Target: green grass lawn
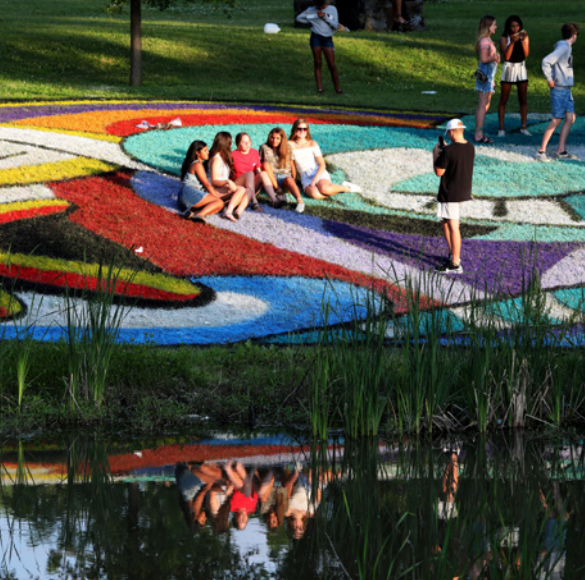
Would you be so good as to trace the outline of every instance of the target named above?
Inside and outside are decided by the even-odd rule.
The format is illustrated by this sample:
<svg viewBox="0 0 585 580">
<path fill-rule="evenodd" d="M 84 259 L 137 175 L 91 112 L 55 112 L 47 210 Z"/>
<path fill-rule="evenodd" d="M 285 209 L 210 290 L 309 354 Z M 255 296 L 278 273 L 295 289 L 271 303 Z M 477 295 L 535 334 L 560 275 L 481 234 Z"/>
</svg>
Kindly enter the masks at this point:
<svg viewBox="0 0 585 580">
<path fill-rule="evenodd" d="M 165 12 L 143 9 L 144 86 L 129 88 L 129 13 L 111 18 L 104 10 L 105 0 L 0 0 L 0 99 L 69 99 L 94 98 L 228 100 L 247 102 L 319 103 L 362 107 L 443 111 L 456 113 L 473 111 L 477 102 L 471 75 L 477 64 L 473 48 L 478 20 L 487 10 L 495 15 L 501 27 L 509 14 L 519 13 L 531 38 L 529 106 L 532 112 L 549 111 L 548 89 L 540 71 L 540 62 L 560 36 L 560 26 L 567 21 L 579 22 L 585 12 L 585 0 L 506 1 L 452 0 L 425 2 L 424 11 L 428 27 L 427 32 L 378 34 L 362 31 L 336 35 L 337 59 L 344 95 L 336 95 L 327 77 L 324 96 L 316 95 L 307 29 L 294 29 L 292 0 L 242 0 L 230 19 L 205 4 L 183 5 Z M 585 55 L 579 42 L 574 47 L 576 84 L 574 93 L 578 112 L 584 110 Z M 269 37 L 263 31 L 265 22 L 277 22 L 283 32 Z M 508 111 L 518 110 L 513 94 Z M 421 91 L 436 90 L 436 95 L 421 95 Z"/>
</svg>

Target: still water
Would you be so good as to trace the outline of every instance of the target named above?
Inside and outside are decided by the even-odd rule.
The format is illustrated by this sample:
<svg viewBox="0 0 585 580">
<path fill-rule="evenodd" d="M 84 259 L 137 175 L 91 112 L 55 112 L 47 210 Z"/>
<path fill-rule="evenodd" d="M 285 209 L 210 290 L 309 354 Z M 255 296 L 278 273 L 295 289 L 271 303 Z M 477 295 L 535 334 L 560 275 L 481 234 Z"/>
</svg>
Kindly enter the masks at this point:
<svg viewBox="0 0 585 580">
<path fill-rule="evenodd" d="M 484 439 L 404 440 L 349 443 L 338 437 L 318 446 L 289 435 L 240 435 L 210 432 L 202 436 L 142 442 L 101 441 L 97 435 L 77 436 L 61 441 L 3 442 L 0 459 L 0 579 L 159 579 L 378 579 L 554 579 L 585 578 L 585 522 L 584 455 L 582 439 L 550 439 L 536 433 Z"/>
</svg>

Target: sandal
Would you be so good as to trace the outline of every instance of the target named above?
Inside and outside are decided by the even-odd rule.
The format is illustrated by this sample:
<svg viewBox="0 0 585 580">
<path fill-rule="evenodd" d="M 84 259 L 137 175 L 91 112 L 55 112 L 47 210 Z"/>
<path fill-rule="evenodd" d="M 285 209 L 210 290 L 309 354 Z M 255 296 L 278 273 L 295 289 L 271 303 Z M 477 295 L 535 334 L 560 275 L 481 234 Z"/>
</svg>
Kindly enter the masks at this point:
<svg viewBox="0 0 585 580">
<path fill-rule="evenodd" d="M 287 205 L 287 201 L 284 199 L 280 198 L 276 198 L 275 200 L 271 202 L 271 204 L 274 209 L 278 209 L 283 207 L 283 206 Z"/>
<path fill-rule="evenodd" d="M 187 209 L 179 214 L 183 219 L 190 220 L 194 214 L 190 209 Z"/>
<path fill-rule="evenodd" d="M 202 216 L 196 215 L 194 215 L 188 219 L 191 219 L 189 220 L 195 223 L 199 223 L 203 225 L 206 225 L 207 223 L 206 218 Z"/>
<path fill-rule="evenodd" d="M 251 204 L 251 210 L 256 212 L 261 213 L 264 211 L 258 202 L 254 202 L 256 203 Z"/>
<path fill-rule="evenodd" d="M 221 217 L 225 219 L 233 222 L 237 222 L 237 218 L 230 212 L 230 213 L 225 212 L 221 214 Z"/>
<path fill-rule="evenodd" d="M 494 142 L 494 140 L 489 137 L 485 136 L 483 138 L 479 139 L 474 139 L 475 144 L 476 143 L 489 144 L 493 144 Z"/>
</svg>

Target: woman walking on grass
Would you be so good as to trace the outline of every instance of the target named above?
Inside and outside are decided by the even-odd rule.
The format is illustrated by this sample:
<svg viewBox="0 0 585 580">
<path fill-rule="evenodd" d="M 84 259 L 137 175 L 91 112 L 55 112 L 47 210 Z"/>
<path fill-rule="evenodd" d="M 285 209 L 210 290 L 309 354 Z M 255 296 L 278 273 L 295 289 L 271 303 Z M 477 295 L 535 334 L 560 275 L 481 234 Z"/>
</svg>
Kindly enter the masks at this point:
<svg viewBox="0 0 585 580">
<path fill-rule="evenodd" d="M 478 28 L 477 34 L 476 51 L 479 56 L 478 74 L 476 80 L 476 85 L 475 89 L 479 94 L 479 99 L 475 117 L 476 123 L 474 141 L 478 143 L 488 144 L 493 143 L 493 139 L 486 136 L 483 131 L 486 116 L 490 106 L 492 94 L 495 90 L 495 75 L 500 58 L 495 45 L 491 37 L 494 34 L 497 27 L 495 17 L 487 15 L 481 18 Z"/>
<path fill-rule="evenodd" d="M 526 136 L 532 136 L 527 127 L 527 95 L 528 81 L 526 64 L 525 60 L 529 54 L 529 37 L 523 29 L 523 23 L 519 16 L 514 15 L 507 18 L 500 41 L 500 49 L 504 59 L 502 70 L 500 99 L 498 107 L 499 128 L 498 137 L 505 136 L 504 120 L 506 106 L 512 86 L 516 84 L 521 117 L 521 126 L 520 133 Z"/>
</svg>

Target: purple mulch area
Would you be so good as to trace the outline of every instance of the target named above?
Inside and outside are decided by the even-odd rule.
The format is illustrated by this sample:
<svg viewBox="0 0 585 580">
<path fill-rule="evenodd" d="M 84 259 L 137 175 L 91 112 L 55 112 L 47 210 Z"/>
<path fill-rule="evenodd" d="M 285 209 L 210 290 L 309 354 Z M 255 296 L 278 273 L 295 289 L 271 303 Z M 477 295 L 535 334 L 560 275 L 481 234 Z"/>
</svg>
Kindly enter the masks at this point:
<svg viewBox="0 0 585 580">
<path fill-rule="evenodd" d="M 12 122 L 27 118 L 67 114 L 72 114 L 96 111 L 119 110 L 137 110 L 156 108 L 161 110 L 168 109 L 188 109 L 195 108 L 213 110 L 220 110 L 238 107 L 256 111 L 301 113 L 299 107 L 287 106 L 253 105 L 231 104 L 227 103 L 221 104 L 203 104 L 195 102 L 155 102 L 131 103 L 96 103 L 64 104 L 60 103 L 36 105 L 32 104 L 9 106 L 5 108 L 0 107 L 0 123 Z M 449 118 L 444 115 L 426 114 L 365 111 L 351 111 L 335 109 L 302 108 L 303 114 L 311 115 L 328 114 L 356 114 L 375 117 L 384 116 L 397 119 L 433 121 L 439 123 Z"/>
<path fill-rule="evenodd" d="M 576 243 L 541 243 L 464 239 L 462 243 L 462 261 L 464 273 L 457 277 L 482 290 L 519 294 L 522 290 L 523 282 L 527 283 L 532 277 L 535 266 L 540 275 L 582 244 Z M 441 224 L 437 223 L 437 237 L 427 237 L 389 232 L 332 221 L 324 220 L 325 229 L 341 239 L 367 250 L 388 256 L 399 262 L 425 269 L 431 269 L 442 263 L 447 254 L 447 245 L 442 236 Z"/>
</svg>

